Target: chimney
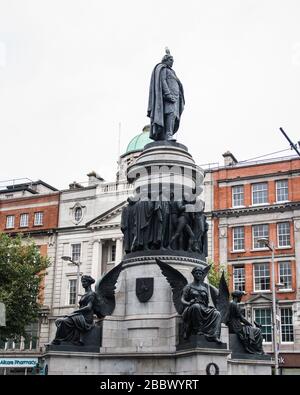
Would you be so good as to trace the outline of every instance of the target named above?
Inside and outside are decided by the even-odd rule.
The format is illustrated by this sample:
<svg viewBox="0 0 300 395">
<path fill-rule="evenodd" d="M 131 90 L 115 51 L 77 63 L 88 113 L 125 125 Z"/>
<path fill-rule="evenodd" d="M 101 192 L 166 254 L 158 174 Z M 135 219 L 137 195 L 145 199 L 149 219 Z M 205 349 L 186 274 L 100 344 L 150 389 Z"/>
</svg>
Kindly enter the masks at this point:
<svg viewBox="0 0 300 395">
<path fill-rule="evenodd" d="M 103 178 L 94 171 L 91 172 L 87 174 L 88 178 L 88 184 L 89 186 L 96 185 L 100 184 L 105 181 Z"/>
<path fill-rule="evenodd" d="M 83 186 L 75 181 L 72 182 L 74 183 L 69 184 L 69 189 L 78 189 L 83 188 Z"/>
<path fill-rule="evenodd" d="M 233 166 L 238 163 L 237 159 L 235 157 L 230 151 L 226 151 L 223 155 L 224 159 L 224 166 Z"/>
</svg>

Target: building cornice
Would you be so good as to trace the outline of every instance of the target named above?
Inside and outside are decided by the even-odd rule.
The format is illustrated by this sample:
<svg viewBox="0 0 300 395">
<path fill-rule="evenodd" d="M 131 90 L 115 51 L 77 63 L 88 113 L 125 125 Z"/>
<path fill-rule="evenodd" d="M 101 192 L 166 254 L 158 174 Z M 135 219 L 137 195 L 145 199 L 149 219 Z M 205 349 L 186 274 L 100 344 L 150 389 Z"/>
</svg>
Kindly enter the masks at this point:
<svg viewBox="0 0 300 395">
<path fill-rule="evenodd" d="M 248 215 L 269 213 L 284 212 L 293 210 L 300 209 L 300 202 L 298 201 L 296 202 L 289 202 L 281 204 L 275 204 L 263 206 L 255 206 L 242 208 L 238 208 L 234 209 L 234 208 L 219 210 L 212 211 L 212 218 L 231 217 L 236 217 Z"/>
<path fill-rule="evenodd" d="M 300 169 L 295 169 L 291 170 L 278 172 L 279 171 L 275 172 L 263 174 L 258 174 L 246 176 L 240 176 L 232 178 L 225 178 L 217 180 L 217 184 L 224 183 L 228 183 L 240 181 L 244 181 L 256 179 L 260 178 L 264 179 L 274 177 L 278 178 L 277 179 L 299 173 L 300 176 Z M 238 168 L 234 167 L 227 170 L 235 170 Z M 265 165 L 267 164 L 262 164 Z"/>
</svg>

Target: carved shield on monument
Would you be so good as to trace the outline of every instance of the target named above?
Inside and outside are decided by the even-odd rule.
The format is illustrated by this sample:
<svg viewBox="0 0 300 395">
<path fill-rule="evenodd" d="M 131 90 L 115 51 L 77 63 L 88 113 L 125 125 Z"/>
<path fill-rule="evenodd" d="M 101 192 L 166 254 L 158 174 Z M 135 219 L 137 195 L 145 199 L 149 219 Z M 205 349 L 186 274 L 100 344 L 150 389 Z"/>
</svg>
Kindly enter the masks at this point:
<svg viewBox="0 0 300 395">
<path fill-rule="evenodd" d="M 154 278 L 137 278 L 136 281 L 136 295 L 140 302 L 142 303 L 147 302 L 151 298 L 153 294 L 154 284 Z"/>
</svg>

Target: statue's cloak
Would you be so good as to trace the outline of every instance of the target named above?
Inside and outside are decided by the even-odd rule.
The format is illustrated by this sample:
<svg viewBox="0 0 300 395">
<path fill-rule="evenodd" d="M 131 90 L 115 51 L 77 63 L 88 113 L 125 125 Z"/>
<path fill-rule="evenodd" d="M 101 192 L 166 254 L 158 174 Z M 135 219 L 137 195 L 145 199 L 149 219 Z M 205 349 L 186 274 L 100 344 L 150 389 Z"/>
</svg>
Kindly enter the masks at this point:
<svg viewBox="0 0 300 395">
<path fill-rule="evenodd" d="M 163 68 L 167 67 L 167 65 L 163 63 L 158 63 L 153 70 L 151 77 L 149 93 L 148 107 L 147 116 L 151 118 L 151 123 L 150 138 L 155 140 L 155 136 L 159 128 L 164 128 L 164 106 L 163 97 L 162 84 L 160 74 Z"/>
</svg>

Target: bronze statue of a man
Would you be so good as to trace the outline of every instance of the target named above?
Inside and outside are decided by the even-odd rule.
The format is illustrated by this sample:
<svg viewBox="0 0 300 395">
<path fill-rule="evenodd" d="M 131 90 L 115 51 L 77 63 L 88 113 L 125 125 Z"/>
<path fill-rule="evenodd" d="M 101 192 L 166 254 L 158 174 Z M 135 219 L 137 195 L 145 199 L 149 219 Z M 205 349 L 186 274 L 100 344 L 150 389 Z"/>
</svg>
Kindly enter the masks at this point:
<svg viewBox="0 0 300 395">
<path fill-rule="evenodd" d="M 162 60 L 162 62 L 156 65 L 152 73 L 149 92 L 148 110 L 147 115 L 151 120 L 150 138 L 156 141 L 161 140 L 167 141 L 174 140 L 173 136 L 177 131 L 179 127 L 181 115 L 183 111 L 185 102 L 184 97 L 183 87 L 172 68 L 174 60 L 169 51 L 166 47 L 166 53 Z"/>
</svg>

